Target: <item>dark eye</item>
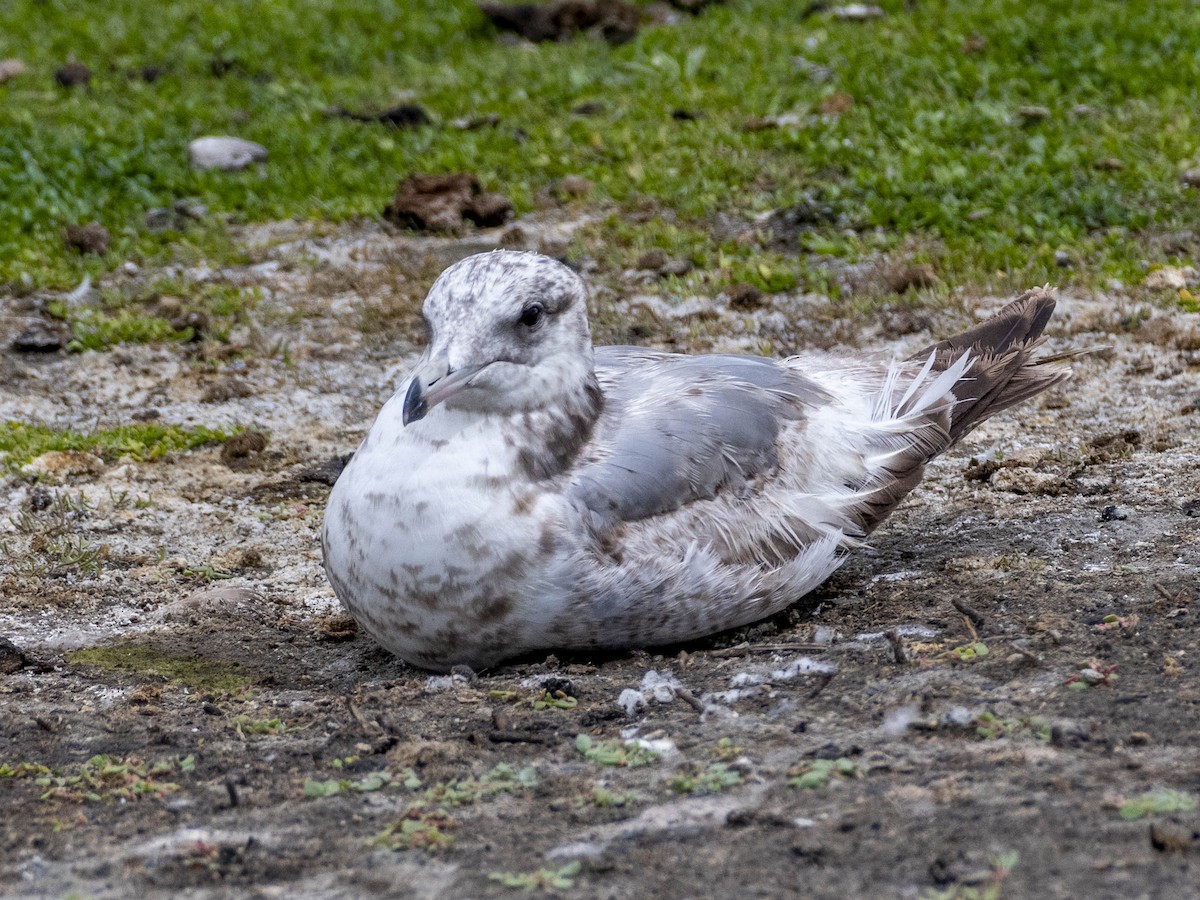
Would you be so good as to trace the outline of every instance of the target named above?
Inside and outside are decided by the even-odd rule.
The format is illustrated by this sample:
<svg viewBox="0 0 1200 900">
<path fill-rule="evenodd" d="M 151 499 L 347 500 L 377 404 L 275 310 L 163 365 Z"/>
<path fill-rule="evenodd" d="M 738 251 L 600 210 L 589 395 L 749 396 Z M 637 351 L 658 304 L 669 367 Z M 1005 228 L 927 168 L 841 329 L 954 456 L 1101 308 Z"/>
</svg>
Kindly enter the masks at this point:
<svg viewBox="0 0 1200 900">
<path fill-rule="evenodd" d="M 524 308 L 519 319 L 520 324 L 530 329 L 538 327 L 543 321 L 546 315 L 544 306 L 540 303 L 535 302 Z"/>
</svg>

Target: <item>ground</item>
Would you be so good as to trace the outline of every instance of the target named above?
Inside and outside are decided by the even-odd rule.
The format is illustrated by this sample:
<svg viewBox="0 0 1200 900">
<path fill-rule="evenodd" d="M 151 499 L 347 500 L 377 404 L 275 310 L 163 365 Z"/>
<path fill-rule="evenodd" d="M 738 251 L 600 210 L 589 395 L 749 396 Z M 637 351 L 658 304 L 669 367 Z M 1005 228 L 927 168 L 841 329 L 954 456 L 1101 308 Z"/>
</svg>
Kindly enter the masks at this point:
<svg viewBox="0 0 1200 900">
<path fill-rule="evenodd" d="M 471 0 L 250 0 L 237 4 L 116 0 L 82 18 L 70 3 L 15 0 L 0 31 L 0 895 L 23 897 L 508 897 L 531 891 L 582 897 L 1200 897 L 1200 615 L 1195 598 L 1200 559 L 1198 187 L 1195 3 L 882 1 L 879 9 L 782 0 L 646 3 L 586 32 L 539 44 L 498 31 Z M 420 300 L 437 274 L 457 258 L 498 246 L 539 250 L 568 261 L 588 282 L 594 339 L 698 352 L 911 354 L 1046 281 L 1061 289 L 1046 349 L 1085 348 L 1067 384 L 987 423 L 930 468 L 925 481 L 828 583 L 771 621 L 681 646 L 603 657 L 547 655 L 484 672 L 434 677 L 391 658 L 342 615 L 321 572 L 318 530 L 329 486 L 423 346 Z M 396 190 L 455 172 L 477 218 L 517 216 L 502 227 L 416 234 Z M 260 141 L 267 159 L 236 172 L 192 169 L 187 143 L 205 134 Z"/>
<path fill-rule="evenodd" d="M 986 424 L 938 463 L 902 508 L 823 588 L 774 620 L 687 646 L 600 658 L 553 656 L 438 680 L 398 662 L 342 618 L 320 568 L 318 529 L 329 484 L 421 343 L 413 310 L 432 273 L 457 256 L 514 236 L 501 228 L 460 238 L 416 237 L 365 224 L 333 230 L 289 223 L 241 231 L 249 262 L 232 268 L 113 273 L 113 282 L 163 279 L 252 289 L 257 300 L 222 342 L 137 345 L 67 354 L 4 354 L 2 417 L 97 435 L 113 422 L 211 427 L 213 442 L 157 455 L 103 448 L 50 455 L 6 478 L 0 633 L 15 645 L 0 681 L 0 891 L 16 896 L 506 896 L 527 889 L 597 897 L 692 896 L 1196 896 L 1200 781 L 1197 575 L 1196 318 L 1123 295 L 1062 295 L 1047 347 L 1092 347 L 1064 387 Z M 731 309 L 724 295 L 665 308 L 636 270 L 603 274 L 582 257 L 600 342 L 645 317 L 655 344 L 699 349 L 757 349 L 765 341 L 849 352 L 829 300 L 816 295 L 774 294 L 753 311 Z M 886 353 L 909 352 L 999 306 L 1003 297 L 927 305 L 889 303 L 855 321 L 855 342 Z M 520 223 L 529 241 L 568 241 L 579 221 L 549 215 Z M 28 320 L 8 316 L 4 344 Z"/>
</svg>

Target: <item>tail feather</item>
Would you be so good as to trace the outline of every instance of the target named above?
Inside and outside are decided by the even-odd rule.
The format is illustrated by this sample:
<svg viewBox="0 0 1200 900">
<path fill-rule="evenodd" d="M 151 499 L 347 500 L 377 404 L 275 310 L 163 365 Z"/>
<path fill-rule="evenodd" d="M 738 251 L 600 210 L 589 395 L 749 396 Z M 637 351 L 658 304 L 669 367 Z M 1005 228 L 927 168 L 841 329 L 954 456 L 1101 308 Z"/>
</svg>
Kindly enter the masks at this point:
<svg viewBox="0 0 1200 900">
<path fill-rule="evenodd" d="M 1045 364 L 1072 355 L 1068 354 L 1037 358 L 1033 354 L 1043 342 L 1042 334 L 1055 308 L 1054 291 L 1048 288 L 1037 288 L 1023 294 L 995 315 L 971 329 L 929 347 L 914 356 L 913 360 L 934 357 L 934 371 L 948 369 L 968 354 L 972 359 L 966 376 L 958 382 L 953 390 L 956 402 L 951 414 L 950 431 L 951 444 L 955 443 L 986 419 L 1045 390 L 1069 377 L 1069 370 L 1045 367 Z"/>
<path fill-rule="evenodd" d="M 1055 306 L 1052 289 L 1029 290 L 992 317 L 973 328 L 931 346 L 891 368 L 873 405 L 877 440 L 874 454 L 868 458 L 868 477 L 854 487 L 857 493 L 852 515 L 865 533 L 870 533 L 921 480 L 926 463 L 950 447 L 986 419 L 1068 378 L 1070 372 L 1044 365 L 1077 355 L 1073 352 L 1034 357 Z"/>
</svg>

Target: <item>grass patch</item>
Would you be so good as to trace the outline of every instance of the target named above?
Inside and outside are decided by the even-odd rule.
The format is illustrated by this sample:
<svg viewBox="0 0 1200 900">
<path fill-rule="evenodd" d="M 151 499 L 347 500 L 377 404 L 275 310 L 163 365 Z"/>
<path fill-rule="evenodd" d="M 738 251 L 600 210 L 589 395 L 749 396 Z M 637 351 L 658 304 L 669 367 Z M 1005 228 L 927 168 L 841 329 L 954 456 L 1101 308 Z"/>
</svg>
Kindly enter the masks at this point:
<svg viewBox="0 0 1200 900">
<path fill-rule="evenodd" d="M 174 656 L 148 646 L 125 644 L 112 646 L 85 648 L 69 652 L 66 656 L 69 662 L 75 665 L 85 665 L 107 670 L 165 677 L 171 681 L 198 691 L 214 694 L 236 694 L 249 688 L 254 681 L 237 662 L 191 657 Z"/>
<path fill-rule="evenodd" d="M 1186 0 L 1148 4 L 943 0 L 916 5 L 884 0 L 885 17 L 866 23 L 842 22 L 787 0 L 729 2 L 669 26 L 648 26 L 619 48 L 588 37 L 530 48 L 501 43 L 470 0 L 420 0 L 398 5 L 375 0 L 253 0 L 229 6 L 182 0 L 147 14 L 137 0 L 116 0 L 83 16 L 69 3 L 17 0 L 7 9 L 0 56 L 21 55 L 30 71 L 0 86 L 0 283 L 67 285 L 122 261 L 231 254 L 221 221 L 344 217 L 379 213 L 398 177 L 413 171 L 471 170 L 527 212 L 553 178 L 576 173 L 596 182 L 595 195 L 630 211 L 657 203 L 693 232 L 719 212 L 748 217 L 782 207 L 818 210 L 790 239 L 798 257 L 848 257 L 900 248 L 912 236 L 944 247 L 943 281 L 1062 279 L 1053 254 L 1066 246 L 1079 258 L 1075 278 L 1138 277 L 1149 233 L 1184 229 L 1195 219 L 1197 195 L 1179 182 L 1180 169 L 1197 165 L 1195 85 L 1200 79 L 1200 56 L 1186 52 L 1185 35 L 1200 31 L 1200 7 Z M 264 143 L 272 154 L 264 172 L 197 173 L 187 167 L 186 142 L 210 133 L 232 133 Z M 431 111 L 435 124 L 406 131 L 322 115 L 327 105 L 379 110 L 408 94 Z M 156 235 L 146 228 L 145 212 L 185 197 L 199 198 L 212 211 L 198 223 Z M 62 226 L 97 218 L 113 233 L 104 257 L 80 257 L 62 246 Z M 88 87 L 58 88 L 52 72 L 73 55 L 94 73 Z M 466 132 L 450 125 L 454 119 L 498 115 L 499 125 Z M 781 128 L 746 129 L 751 118 L 785 117 Z M 136 75 L 146 65 L 166 69 L 152 84 Z M 771 265 L 763 287 L 787 284 Z M 591 116 L 571 112 L 589 101 L 601 104 Z"/>
<path fill-rule="evenodd" d="M 0 464 L 12 468 L 18 468 L 44 453 L 52 451 L 88 451 L 110 462 L 124 455 L 142 461 L 157 459 L 173 451 L 194 449 L 208 444 L 223 442 L 234 436 L 238 430 L 215 429 L 204 426 L 189 427 L 153 423 L 129 425 L 90 432 L 53 429 L 47 426 L 9 421 L 0 423 Z"/>
</svg>

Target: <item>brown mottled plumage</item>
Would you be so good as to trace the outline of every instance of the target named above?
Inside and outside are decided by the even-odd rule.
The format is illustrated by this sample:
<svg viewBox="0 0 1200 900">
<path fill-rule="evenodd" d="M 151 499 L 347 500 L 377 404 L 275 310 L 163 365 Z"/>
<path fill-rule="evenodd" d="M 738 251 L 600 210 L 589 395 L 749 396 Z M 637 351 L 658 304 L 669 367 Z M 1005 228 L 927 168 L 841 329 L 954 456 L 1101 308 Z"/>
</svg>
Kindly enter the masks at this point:
<svg viewBox="0 0 1200 900">
<path fill-rule="evenodd" d="M 918 482 L 927 463 L 986 418 L 1066 378 L 1068 372 L 1045 364 L 1063 357 L 1034 357 L 1055 302 L 1048 290 L 1031 291 L 979 326 L 899 363 L 808 354 L 780 361 L 748 356 L 684 356 L 631 347 L 591 348 L 583 285 L 573 271 L 543 256 L 503 251 L 469 258 L 445 271 L 424 303 L 432 342 L 417 370 L 386 406 L 332 492 L 323 531 L 326 570 L 339 598 L 369 633 L 403 658 L 421 667 L 485 666 L 534 649 L 648 646 L 682 640 L 755 621 L 785 607 L 822 582 Z"/>
</svg>

